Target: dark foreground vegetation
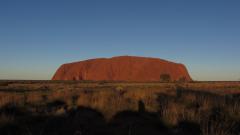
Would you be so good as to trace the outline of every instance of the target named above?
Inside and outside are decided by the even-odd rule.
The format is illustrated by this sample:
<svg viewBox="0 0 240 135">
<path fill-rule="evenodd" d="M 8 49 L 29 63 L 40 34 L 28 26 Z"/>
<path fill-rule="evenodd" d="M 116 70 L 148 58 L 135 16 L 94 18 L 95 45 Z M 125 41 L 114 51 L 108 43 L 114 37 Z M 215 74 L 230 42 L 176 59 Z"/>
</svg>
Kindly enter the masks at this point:
<svg viewBox="0 0 240 135">
<path fill-rule="evenodd" d="M 159 83 L 150 83 L 142 84 L 134 83 L 130 84 L 126 83 L 108 83 L 104 82 L 92 83 L 85 83 L 73 82 L 69 83 L 33 82 L 24 83 L 20 82 L 0 82 L 0 135 L 240 135 L 240 94 L 239 83 L 227 84 L 229 83 L 209 83 L 203 84 L 199 83 L 191 84 Z"/>
</svg>

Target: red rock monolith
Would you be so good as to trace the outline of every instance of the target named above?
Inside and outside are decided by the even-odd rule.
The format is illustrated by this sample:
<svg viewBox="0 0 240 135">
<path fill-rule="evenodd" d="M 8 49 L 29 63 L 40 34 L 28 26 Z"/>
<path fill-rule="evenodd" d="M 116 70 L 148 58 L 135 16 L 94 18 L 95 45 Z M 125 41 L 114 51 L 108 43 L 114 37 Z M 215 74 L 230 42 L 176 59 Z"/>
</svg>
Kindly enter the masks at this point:
<svg viewBox="0 0 240 135">
<path fill-rule="evenodd" d="M 63 64 L 56 72 L 52 79 L 53 80 L 88 80 L 99 81 L 103 80 L 110 81 L 135 81 L 140 82 L 157 81 L 161 81 L 161 75 L 166 74 L 170 75 L 171 81 L 176 81 L 181 80 L 190 81 L 192 80 L 186 68 L 183 64 L 176 63 L 156 58 L 140 57 L 132 56 L 120 56 L 116 57 L 108 58 L 103 58 L 91 59 L 73 63 Z"/>
</svg>

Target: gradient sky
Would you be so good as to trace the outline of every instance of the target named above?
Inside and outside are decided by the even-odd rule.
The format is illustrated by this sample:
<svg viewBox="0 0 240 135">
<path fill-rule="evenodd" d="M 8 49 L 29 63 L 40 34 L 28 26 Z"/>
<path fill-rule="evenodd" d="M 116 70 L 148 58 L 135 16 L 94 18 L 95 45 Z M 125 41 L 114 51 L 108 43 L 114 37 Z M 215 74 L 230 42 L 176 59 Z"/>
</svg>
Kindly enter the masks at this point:
<svg viewBox="0 0 240 135">
<path fill-rule="evenodd" d="M 99 57 L 109 57 L 123 55 L 129 55 L 157 57 L 185 64 L 194 80 L 240 80 L 240 0 L 162 0 L 81 0 L 14 0 L 0 0 L 0 79 L 50 79 L 58 67 L 64 63 Z"/>
</svg>

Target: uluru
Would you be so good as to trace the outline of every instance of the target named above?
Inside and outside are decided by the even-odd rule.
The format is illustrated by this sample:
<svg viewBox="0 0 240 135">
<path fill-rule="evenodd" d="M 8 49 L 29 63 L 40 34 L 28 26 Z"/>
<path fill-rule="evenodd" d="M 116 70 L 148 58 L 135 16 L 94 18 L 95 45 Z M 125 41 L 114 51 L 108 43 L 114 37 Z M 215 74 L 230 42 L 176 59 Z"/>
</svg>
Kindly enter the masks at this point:
<svg viewBox="0 0 240 135">
<path fill-rule="evenodd" d="M 119 57 L 105 58 L 100 58 L 92 59 L 76 62 L 64 64 L 57 70 L 52 79 L 53 80 L 84 80 L 103 81 L 101 80 L 110 81 L 132 81 L 143 82 L 156 81 L 160 81 L 163 75 L 168 75 L 171 81 L 177 81 L 183 79 L 186 81 L 190 81 L 192 80 L 186 68 L 183 64 L 171 62 L 163 59 L 146 57 L 132 56 L 117 56 Z"/>
</svg>

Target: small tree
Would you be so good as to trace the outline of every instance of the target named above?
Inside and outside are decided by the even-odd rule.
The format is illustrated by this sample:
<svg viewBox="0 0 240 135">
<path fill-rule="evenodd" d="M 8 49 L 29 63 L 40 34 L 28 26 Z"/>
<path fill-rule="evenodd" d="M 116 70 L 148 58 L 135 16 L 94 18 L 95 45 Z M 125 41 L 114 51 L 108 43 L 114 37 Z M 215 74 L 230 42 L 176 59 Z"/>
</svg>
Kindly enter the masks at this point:
<svg viewBox="0 0 240 135">
<path fill-rule="evenodd" d="M 178 82 L 183 83 L 187 81 L 186 77 L 183 77 L 179 78 Z"/>
<path fill-rule="evenodd" d="M 161 74 L 160 77 L 160 81 L 165 82 L 170 82 L 171 80 L 171 76 L 168 74 Z"/>
</svg>

